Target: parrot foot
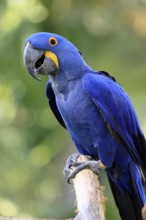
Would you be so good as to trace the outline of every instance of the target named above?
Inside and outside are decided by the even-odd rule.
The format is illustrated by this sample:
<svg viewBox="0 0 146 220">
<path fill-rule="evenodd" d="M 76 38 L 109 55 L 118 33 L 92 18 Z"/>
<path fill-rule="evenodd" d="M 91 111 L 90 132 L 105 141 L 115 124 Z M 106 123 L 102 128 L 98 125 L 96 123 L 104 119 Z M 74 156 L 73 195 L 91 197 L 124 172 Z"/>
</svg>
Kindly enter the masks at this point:
<svg viewBox="0 0 146 220">
<path fill-rule="evenodd" d="M 77 160 L 80 155 L 79 153 L 76 153 L 72 155 L 67 159 L 65 167 L 63 173 L 66 178 L 67 176 L 67 182 L 70 183 L 71 183 L 71 180 L 76 176 L 77 172 L 78 174 L 81 170 L 88 169 L 92 170 L 95 174 L 99 175 L 99 169 L 106 169 L 106 168 L 99 159 L 98 161 L 94 160 L 91 156 L 85 156 L 89 160 L 82 162 L 77 162 Z"/>
</svg>

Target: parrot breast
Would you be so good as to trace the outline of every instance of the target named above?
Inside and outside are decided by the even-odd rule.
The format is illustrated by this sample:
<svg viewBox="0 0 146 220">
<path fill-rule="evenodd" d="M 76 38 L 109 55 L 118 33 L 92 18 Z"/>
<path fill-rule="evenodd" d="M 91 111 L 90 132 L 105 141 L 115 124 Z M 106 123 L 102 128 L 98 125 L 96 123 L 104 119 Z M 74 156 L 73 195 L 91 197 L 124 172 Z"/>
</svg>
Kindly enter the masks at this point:
<svg viewBox="0 0 146 220">
<path fill-rule="evenodd" d="M 77 147 L 78 151 L 83 154 L 87 154 L 96 158 L 100 158 L 104 165 L 108 167 L 112 164 L 116 150 L 115 139 L 110 133 L 108 128 L 100 112 L 96 106 L 93 101 L 83 89 L 81 80 L 74 82 L 69 82 L 75 84 L 69 88 L 74 88 L 71 90 L 67 89 L 65 93 L 60 93 L 56 96 L 56 100 L 58 108 L 60 112 L 68 130 L 71 136 Z M 108 139 L 108 144 L 107 142 Z"/>
</svg>

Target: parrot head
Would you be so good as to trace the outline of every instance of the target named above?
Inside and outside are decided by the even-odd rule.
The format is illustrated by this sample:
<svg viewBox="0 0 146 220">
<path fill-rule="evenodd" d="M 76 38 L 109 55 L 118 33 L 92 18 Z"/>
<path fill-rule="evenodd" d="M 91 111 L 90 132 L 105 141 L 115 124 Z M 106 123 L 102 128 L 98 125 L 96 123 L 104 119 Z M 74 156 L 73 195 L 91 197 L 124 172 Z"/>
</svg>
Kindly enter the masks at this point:
<svg viewBox="0 0 146 220">
<path fill-rule="evenodd" d="M 24 52 L 24 62 L 25 66 L 28 71 L 34 78 L 38 79 L 37 74 L 54 76 L 54 77 L 61 72 L 67 73 L 66 72 L 71 69 L 72 69 L 73 73 L 78 72 L 82 69 L 81 67 L 85 65 L 85 63 L 81 53 L 79 51 L 72 43 L 63 37 L 56 34 L 49 33 L 45 32 L 42 32 L 31 35 L 26 41 Z"/>
</svg>

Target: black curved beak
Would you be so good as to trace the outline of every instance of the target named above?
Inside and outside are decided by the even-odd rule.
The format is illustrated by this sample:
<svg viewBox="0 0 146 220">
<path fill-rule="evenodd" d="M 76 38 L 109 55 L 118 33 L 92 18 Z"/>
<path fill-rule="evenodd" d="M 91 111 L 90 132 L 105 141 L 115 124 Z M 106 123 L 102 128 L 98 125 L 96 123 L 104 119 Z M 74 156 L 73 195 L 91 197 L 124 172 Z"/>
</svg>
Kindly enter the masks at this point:
<svg viewBox="0 0 146 220">
<path fill-rule="evenodd" d="M 33 48 L 33 47 L 30 42 L 27 42 L 24 50 L 24 54 L 23 58 L 24 60 L 24 64 L 27 70 L 31 75 L 33 77 L 38 80 L 42 80 L 36 76 L 39 74 L 42 75 L 54 75 L 58 69 L 58 67 L 54 61 L 48 56 L 46 56 L 46 52 L 44 50 L 40 50 Z"/>
</svg>

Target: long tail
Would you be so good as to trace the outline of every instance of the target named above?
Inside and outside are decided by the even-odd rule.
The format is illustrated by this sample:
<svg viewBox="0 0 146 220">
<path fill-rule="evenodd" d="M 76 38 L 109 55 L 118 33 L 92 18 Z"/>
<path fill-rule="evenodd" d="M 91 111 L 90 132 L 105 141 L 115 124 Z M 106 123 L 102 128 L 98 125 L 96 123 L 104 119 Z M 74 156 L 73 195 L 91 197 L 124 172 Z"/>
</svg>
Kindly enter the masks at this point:
<svg viewBox="0 0 146 220">
<path fill-rule="evenodd" d="M 123 192 L 119 190 L 115 183 L 113 181 L 109 175 L 108 177 L 109 181 L 113 195 L 114 198 L 122 220 L 142 220 L 142 209 L 146 200 L 145 193 L 145 184 L 146 186 L 145 180 L 144 173 L 141 168 L 142 167 L 138 167 L 134 162 L 131 162 L 129 166 L 129 171 L 130 175 L 131 183 L 130 182 L 132 189 L 133 193 L 131 194 L 127 192 L 127 191 L 123 193 Z"/>
</svg>

